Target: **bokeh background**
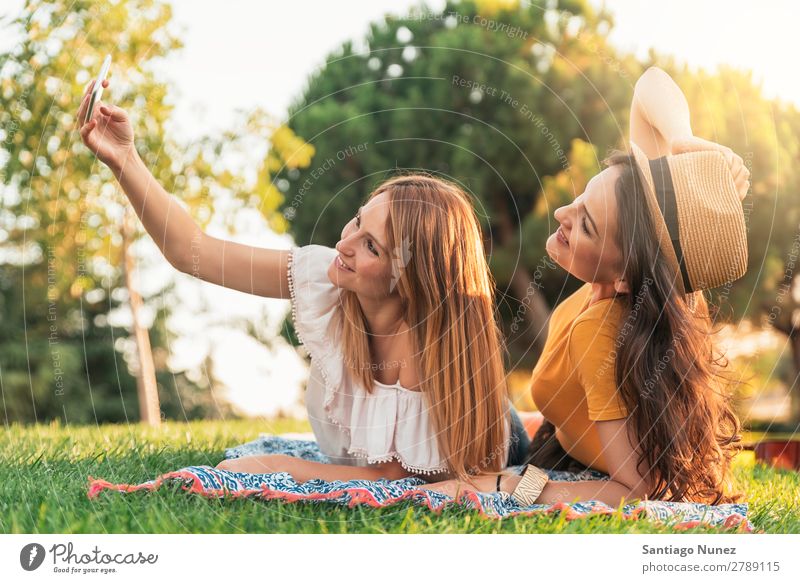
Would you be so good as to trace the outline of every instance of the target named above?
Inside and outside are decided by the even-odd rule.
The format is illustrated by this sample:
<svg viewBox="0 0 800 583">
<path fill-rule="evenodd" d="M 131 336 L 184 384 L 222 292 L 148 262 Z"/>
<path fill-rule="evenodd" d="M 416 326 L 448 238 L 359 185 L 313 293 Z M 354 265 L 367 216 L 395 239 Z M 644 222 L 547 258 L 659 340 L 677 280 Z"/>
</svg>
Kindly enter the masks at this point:
<svg viewBox="0 0 800 583">
<path fill-rule="evenodd" d="M 634 82 L 650 64 L 671 74 L 689 99 L 694 134 L 733 147 L 751 171 L 752 191 L 744 202 L 751 251 L 747 277 L 710 293 L 720 327 L 719 340 L 743 382 L 737 390 L 738 411 L 751 429 L 795 431 L 800 419 L 800 127 L 800 87 L 793 61 L 798 52 L 792 3 L 591 1 L 329 2 L 289 3 L 127 0 L 113 2 L 4 0 L 0 13 L 0 375 L 3 422 L 84 424 L 139 422 L 142 392 L 156 390 L 162 420 L 300 417 L 308 365 L 291 327 L 288 302 L 255 297 L 204 283 L 171 268 L 136 219 L 113 174 L 83 146 L 73 121 L 80 97 L 107 53 L 112 55 L 110 85 L 102 99 L 128 110 L 134 122 L 137 148 L 155 176 L 210 234 L 264 247 L 337 243 L 341 229 L 373 187 L 399 169 L 425 169 L 461 183 L 473 196 L 483 225 L 509 350 L 510 386 L 518 408 L 531 409 L 528 380 L 544 341 L 543 327 L 551 310 L 580 284 L 548 261 L 543 242 L 554 229 L 553 210 L 581 192 L 610 148 L 625 148 Z"/>
</svg>

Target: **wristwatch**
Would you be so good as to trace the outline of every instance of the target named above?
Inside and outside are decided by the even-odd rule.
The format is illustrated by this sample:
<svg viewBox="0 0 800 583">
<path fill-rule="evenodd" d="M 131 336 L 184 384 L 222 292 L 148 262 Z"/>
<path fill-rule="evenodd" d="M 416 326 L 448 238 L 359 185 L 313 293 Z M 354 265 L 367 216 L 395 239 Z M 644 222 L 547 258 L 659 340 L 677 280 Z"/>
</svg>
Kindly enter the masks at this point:
<svg viewBox="0 0 800 583">
<path fill-rule="evenodd" d="M 523 472 L 522 477 L 517 486 L 511 494 L 514 499 L 522 505 L 527 506 L 535 503 L 536 499 L 540 496 L 549 478 L 548 474 L 543 470 L 536 466 L 528 464 Z"/>
</svg>

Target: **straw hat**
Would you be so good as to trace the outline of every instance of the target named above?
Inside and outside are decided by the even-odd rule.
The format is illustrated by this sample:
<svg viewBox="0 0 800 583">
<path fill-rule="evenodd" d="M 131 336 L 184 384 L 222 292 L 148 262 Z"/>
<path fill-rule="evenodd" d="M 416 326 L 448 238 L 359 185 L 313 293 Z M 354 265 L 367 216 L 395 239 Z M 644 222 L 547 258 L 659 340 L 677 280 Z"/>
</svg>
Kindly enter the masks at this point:
<svg viewBox="0 0 800 583">
<path fill-rule="evenodd" d="M 683 153 L 650 160 L 638 146 L 631 142 L 631 148 L 640 171 L 650 212 L 654 222 L 659 245 L 673 270 L 680 293 L 686 294 L 720 286 L 740 278 L 746 272 L 748 257 L 746 229 L 742 204 L 729 166 L 721 152 L 712 150 Z"/>
</svg>

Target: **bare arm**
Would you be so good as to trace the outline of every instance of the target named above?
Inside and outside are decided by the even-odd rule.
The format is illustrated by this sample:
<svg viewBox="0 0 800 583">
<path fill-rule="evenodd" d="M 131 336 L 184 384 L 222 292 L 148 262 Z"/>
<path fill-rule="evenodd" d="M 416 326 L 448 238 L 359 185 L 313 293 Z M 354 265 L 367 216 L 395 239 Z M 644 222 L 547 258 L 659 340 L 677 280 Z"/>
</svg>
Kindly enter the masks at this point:
<svg viewBox="0 0 800 583">
<path fill-rule="evenodd" d="M 648 158 L 653 159 L 669 154 L 677 154 L 694 151 L 717 150 L 722 152 L 730 168 L 740 199 L 746 196 L 750 188 L 750 171 L 745 165 L 741 157 L 726 146 L 694 136 L 691 129 L 689 108 L 685 96 L 677 85 L 667 73 L 656 67 L 650 67 L 639 79 L 636 84 L 630 114 L 630 140 L 642 149 Z"/>
<path fill-rule="evenodd" d="M 287 275 L 288 251 L 260 248 L 223 240 L 205 234 L 173 196 L 166 192 L 148 169 L 134 148 L 130 148 L 129 152 L 121 161 L 110 166 L 145 228 L 169 262 L 177 269 L 206 281 L 247 293 L 268 297 L 285 299 L 289 298 Z"/>
<path fill-rule="evenodd" d="M 219 463 L 216 468 L 239 472 L 256 473 L 289 472 L 295 480 L 301 483 L 313 479 L 321 479 L 327 481 L 340 480 L 344 481 L 353 479 L 374 480 L 385 478 L 391 480 L 401 479 L 412 475 L 397 461 L 376 464 L 365 467 L 329 464 L 310 461 L 284 455 L 253 455 L 235 459 L 225 460 Z"/>
<path fill-rule="evenodd" d="M 570 502 L 574 500 L 600 500 L 613 507 L 634 499 L 643 499 L 650 493 L 650 482 L 640 474 L 636 467 L 639 453 L 634 447 L 628 433 L 632 432 L 626 419 L 605 421 L 596 421 L 595 423 L 611 479 L 606 481 L 595 480 L 572 482 L 548 481 L 536 503 L 545 503 Z M 520 478 L 513 475 L 514 481 L 508 485 L 515 487 Z"/>
<path fill-rule="evenodd" d="M 287 278 L 288 251 L 259 248 L 221 240 L 204 234 L 185 209 L 155 179 L 139 156 L 134 145 L 133 127 L 126 111 L 119 107 L 97 101 L 91 120 L 86 121 L 85 117 L 94 83 L 94 79 L 87 87 L 76 117 L 82 140 L 95 155 L 112 170 L 146 230 L 169 262 L 179 270 L 209 282 L 255 295 L 285 299 L 289 297 Z M 106 79 L 102 85 L 107 88 L 110 82 Z"/>
<path fill-rule="evenodd" d="M 671 153 L 671 143 L 676 140 L 692 137 L 689 108 L 684 94 L 668 74 L 658 67 L 649 67 L 636 82 L 630 113 L 630 140 L 642 149 L 651 160 Z"/>
<path fill-rule="evenodd" d="M 635 499 L 644 499 L 650 491 L 650 485 L 646 478 L 642 476 L 636 468 L 637 454 L 628 436 L 628 426 L 626 418 L 612 421 L 595 421 L 605 457 L 609 467 L 610 480 L 566 481 L 548 481 L 536 501 L 537 504 L 549 504 L 578 501 L 599 500 L 613 507 Z M 496 477 L 492 475 L 475 477 L 474 484 L 466 484 L 452 479 L 423 488 L 444 492 L 454 497 L 459 491 L 474 490 L 485 492 L 493 492 L 496 488 Z M 508 474 L 501 478 L 501 490 L 511 494 L 521 479 L 519 475 Z"/>
</svg>

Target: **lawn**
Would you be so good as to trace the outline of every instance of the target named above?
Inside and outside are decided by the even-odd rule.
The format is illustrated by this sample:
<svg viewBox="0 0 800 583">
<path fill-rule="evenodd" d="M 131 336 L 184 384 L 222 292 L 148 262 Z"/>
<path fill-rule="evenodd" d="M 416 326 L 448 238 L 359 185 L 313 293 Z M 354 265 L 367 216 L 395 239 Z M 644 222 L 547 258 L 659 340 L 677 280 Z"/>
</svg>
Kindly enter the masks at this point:
<svg viewBox="0 0 800 583">
<path fill-rule="evenodd" d="M 138 483 L 165 472 L 189 465 L 214 465 L 223 459 L 224 448 L 254 439 L 260 432 L 277 433 L 309 430 L 307 423 L 290 420 L 262 421 L 229 421 L 167 422 L 158 431 L 136 425 L 66 426 L 57 424 L 7 427 L 0 440 L 0 532 L 7 533 L 429 533 L 643 533 L 680 532 L 645 521 L 625 521 L 617 516 L 595 517 L 567 522 L 562 515 L 493 520 L 480 518 L 474 511 L 452 507 L 437 515 L 410 502 L 383 509 L 360 507 L 349 509 L 330 504 L 294 503 L 248 499 L 208 499 L 182 491 L 176 482 L 151 493 L 121 494 L 107 491 L 91 502 L 86 496 L 89 475 L 115 482 Z M 755 464 L 752 452 L 743 452 L 735 462 L 736 484 L 749 492 L 750 518 L 756 528 L 771 533 L 800 533 L 800 476 L 797 472 L 777 471 Z M 709 529 L 691 532 L 722 532 Z"/>
</svg>

